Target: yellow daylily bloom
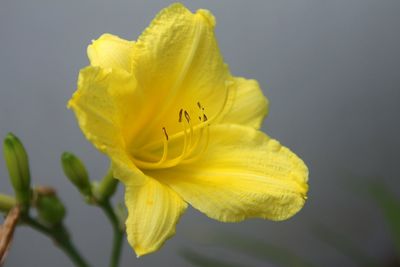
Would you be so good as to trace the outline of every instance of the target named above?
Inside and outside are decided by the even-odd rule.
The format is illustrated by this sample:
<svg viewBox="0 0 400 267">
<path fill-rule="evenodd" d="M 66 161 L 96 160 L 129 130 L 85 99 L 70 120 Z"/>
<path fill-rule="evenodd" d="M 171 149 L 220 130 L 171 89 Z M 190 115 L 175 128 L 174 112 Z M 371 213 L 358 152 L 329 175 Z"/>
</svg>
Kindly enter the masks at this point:
<svg viewBox="0 0 400 267">
<path fill-rule="evenodd" d="M 209 11 L 202 9 L 193 14 L 181 4 L 173 4 L 160 12 L 135 43 L 106 33 L 88 47 L 90 65 L 80 71 L 77 90 L 69 102 L 69 107 L 73 109 L 84 134 L 99 150 L 107 154 L 112 161 L 114 176 L 126 186 L 125 201 L 129 215 L 126 222 L 128 240 L 138 256 L 150 253 L 160 248 L 164 241 L 175 233 L 175 225 L 189 204 L 214 219 L 224 222 L 237 222 L 249 218 L 263 218 L 273 220 L 284 220 L 298 212 L 304 205 L 308 188 L 308 171 L 303 161 L 291 151 L 259 130 L 261 124 L 268 111 L 268 100 L 264 97 L 257 81 L 232 76 L 220 53 L 214 34 L 215 19 Z"/>
</svg>

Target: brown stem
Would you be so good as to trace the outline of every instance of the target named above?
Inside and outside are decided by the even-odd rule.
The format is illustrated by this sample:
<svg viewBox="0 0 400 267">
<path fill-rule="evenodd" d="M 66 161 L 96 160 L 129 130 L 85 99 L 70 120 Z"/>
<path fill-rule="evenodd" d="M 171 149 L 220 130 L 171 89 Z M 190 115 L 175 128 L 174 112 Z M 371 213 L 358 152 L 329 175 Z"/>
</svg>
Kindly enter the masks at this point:
<svg viewBox="0 0 400 267">
<path fill-rule="evenodd" d="M 18 206 L 14 206 L 9 212 L 4 222 L 0 227 L 0 265 L 2 265 L 5 260 L 7 252 L 11 244 L 13 238 L 13 234 L 19 219 L 20 215 L 20 209 Z"/>
</svg>

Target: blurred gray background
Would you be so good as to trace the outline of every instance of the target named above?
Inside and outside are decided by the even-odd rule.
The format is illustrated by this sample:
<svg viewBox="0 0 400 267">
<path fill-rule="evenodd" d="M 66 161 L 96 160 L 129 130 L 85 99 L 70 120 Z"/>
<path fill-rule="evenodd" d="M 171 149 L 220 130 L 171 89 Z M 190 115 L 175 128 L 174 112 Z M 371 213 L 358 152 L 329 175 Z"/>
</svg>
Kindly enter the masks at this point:
<svg viewBox="0 0 400 267">
<path fill-rule="evenodd" d="M 228 250 L 207 241 L 207 237 L 216 232 L 227 231 L 258 238 L 289 249 L 320 266 L 356 266 L 352 260 L 318 240 L 312 233 L 313 225 L 322 223 L 347 237 L 369 255 L 383 260 L 394 255 L 393 244 L 384 220 L 376 204 L 356 189 L 376 179 L 390 186 L 399 197 L 400 104 L 400 0 L 341 0 L 329 1 L 307 0 L 253 1 L 209 1 L 182 1 L 191 10 L 206 8 L 212 11 L 217 19 L 216 33 L 224 57 L 234 74 L 259 80 L 271 103 L 270 116 L 266 119 L 263 129 L 299 154 L 310 167 L 310 189 L 308 202 L 302 211 L 292 219 L 279 223 L 260 220 L 251 220 L 237 224 L 221 224 L 192 209 L 184 215 L 177 228 L 177 233 L 159 252 L 137 259 L 129 246 L 125 244 L 121 266 L 190 266 L 178 253 L 181 248 L 191 248 L 198 252 L 256 266 L 274 266 Z M 171 1 L 93 0 L 44 1 L 0 0 L 0 138 L 12 131 L 22 139 L 30 154 L 34 184 L 55 186 L 68 207 L 67 223 L 73 233 L 73 238 L 94 266 L 107 266 L 112 237 L 110 226 L 100 210 L 83 204 L 79 194 L 63 175 L 59 162 L 59 155 L 66 150 L 73 151 L 85 161 L 92 177 L 96 180 L 104 174 L 108 166 L 108 159 L 97 152 L 83 136 L 72 112 L 66 109 L 66 103 L 75 89 L 78 70 L 87 65 L 86 46 L 106 31 L 128 39 L 136 39 L 158 11 Z M 45 237 L 27 227 L 19 227 L 6 266 L 72 266 L 69 260 Z M 12 193 L 2 154 L 0 160 L 0 192 Z M 120 188 L 116 201 L 122 199 L 124 189 Z"/>
</svg>

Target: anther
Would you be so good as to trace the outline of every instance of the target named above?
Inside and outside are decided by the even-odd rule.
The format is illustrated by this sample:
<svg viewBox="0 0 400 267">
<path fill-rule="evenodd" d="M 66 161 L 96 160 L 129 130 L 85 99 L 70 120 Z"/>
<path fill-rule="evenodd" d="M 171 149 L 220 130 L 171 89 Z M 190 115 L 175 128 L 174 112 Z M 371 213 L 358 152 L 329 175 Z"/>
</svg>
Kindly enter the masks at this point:
<svg viewBox="0 0 400 267">
<path fill-rule="evenodd" d="M 201 119 L 201 116 L 198 117 L 201 122 L 202 117 Z"/>
<path fill-rule="evenodd" d="M 169 138 L 166 130 L 164 126 L 162 129 L 165 135 L 167 142 Z"/>
<path fill-rule="evenodd" d="M 207 116 L 204 114 L 203 115 L 203 120 L 204 122 L 208 120 Z"/>
<path fill-rule="evenodd" d="M 188 123 L 190 122 L 190 118 L 189 114 L 185 109 L 184 114 L 184 115 Z"/>
<path fill-rule="evenodd" d="M 183 109 L 180 109 L 179 114 L 179 118 L 178 122 L 182 122 L 182 117 Z"/>
<path fill-rule="evenodd" d="M 201 109 L 202 107 L 200 103 L 201 102 L 197 102 L 197 106 Z"/>
</svg>

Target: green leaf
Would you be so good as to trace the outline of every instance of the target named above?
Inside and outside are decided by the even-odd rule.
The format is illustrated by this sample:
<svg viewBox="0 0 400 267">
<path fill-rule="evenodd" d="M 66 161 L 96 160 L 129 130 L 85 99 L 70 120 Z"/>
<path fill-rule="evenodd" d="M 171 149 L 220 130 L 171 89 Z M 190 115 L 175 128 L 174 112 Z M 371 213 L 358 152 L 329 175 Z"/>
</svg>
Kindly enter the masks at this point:
<svg viewBox="0 0 400 267">
<path fill-rule="evenodd" d="M 396 247 L 397 254 L 400 258 L 400 202 L 391 191 L 386 188 L 383 184 L 379 183 L 375 183 L 370 186 L 369 190 L 370 194 L 374 199 L 377 203 L 381 209 L 390 229 L 392 233 L 392 237 Z"/>
</svg>

